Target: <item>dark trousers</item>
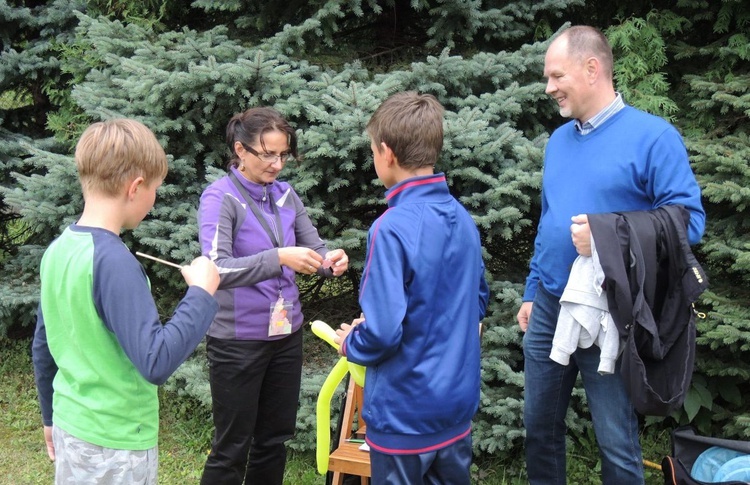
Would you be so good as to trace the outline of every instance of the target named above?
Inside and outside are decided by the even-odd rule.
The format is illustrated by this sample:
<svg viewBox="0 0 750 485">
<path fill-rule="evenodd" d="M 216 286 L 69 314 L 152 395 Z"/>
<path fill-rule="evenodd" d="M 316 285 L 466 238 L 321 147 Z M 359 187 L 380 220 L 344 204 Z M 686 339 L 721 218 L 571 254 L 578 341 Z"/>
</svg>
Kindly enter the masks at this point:
<svg viewBox="0 0 750 485">
<path fill-rule="evenodd" d="M 248 485 L 282 485 L 286 459 L 285 442 L 294 436 L 301 379 L 302 355 L 302 332 L 298 331 L 284 339 L 273 341 L 257 341 L 225 340 L 207 337 L 207 350 L 215 432 L 210 453 L 204 468 L 201 485 L 227 485 L 244 483 Z"/>
<path fill-rule="evenodd" d="M 470 470 L 472 459 L 472 445 L 470 432 L 466 437 L 444 448 L 435 451 L 412 455 L 387 455 L 370 448 L 371 474 L 371 485 L 470 485 Z"/>
</svg>

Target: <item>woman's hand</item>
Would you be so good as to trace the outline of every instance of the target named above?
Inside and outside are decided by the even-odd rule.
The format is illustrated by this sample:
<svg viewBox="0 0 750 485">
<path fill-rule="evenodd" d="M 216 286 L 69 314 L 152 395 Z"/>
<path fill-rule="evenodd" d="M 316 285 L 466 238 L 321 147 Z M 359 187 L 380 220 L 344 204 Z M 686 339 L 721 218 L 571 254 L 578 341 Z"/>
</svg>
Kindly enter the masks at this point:
<svg viewBox="0 0 750 485">
<path fill-rule="evenodd" d="M 327 253 L 325 260 L 332 262 L 330 266 L 334 276 L 339 276 L 343 274 L 348 268 L 348 264 L 349 260 L 348 257 L 343 249 L 335 249 Z"/>
<path fill-rule="evenodd" d="M 307 274 L 314 274 L 323 262 L 323 257 L 311 249 L 302 247 L 283 247 L 278 249 L 279 260 L 281 265 L 286 266 L 298 273 Z"/>
</svg>

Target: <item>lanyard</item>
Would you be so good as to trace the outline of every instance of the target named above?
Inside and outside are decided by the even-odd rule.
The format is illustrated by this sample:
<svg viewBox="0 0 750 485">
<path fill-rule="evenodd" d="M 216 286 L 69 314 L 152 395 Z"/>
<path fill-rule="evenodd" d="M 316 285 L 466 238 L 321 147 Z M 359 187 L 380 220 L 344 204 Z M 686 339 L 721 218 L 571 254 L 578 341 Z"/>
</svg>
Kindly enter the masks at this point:
<svg viewBox="0 0 750 485">
<path fill-rule="evenodd" d="M 278 209 L 270 192 L 268 194 L 270 204 L 274 213 L 278 235 L 273 232 L 269 226 L 267 221 L 255 202 L 251 199 L 247 190 L 241 183 L 233 172 L 229 174 L 232 181 L 244 198 L 255 216 L 269 237 L 274 247 L 280 247 L 283 243 L 283 229 L 281 225 L 281 221 Z"/>
</svg>

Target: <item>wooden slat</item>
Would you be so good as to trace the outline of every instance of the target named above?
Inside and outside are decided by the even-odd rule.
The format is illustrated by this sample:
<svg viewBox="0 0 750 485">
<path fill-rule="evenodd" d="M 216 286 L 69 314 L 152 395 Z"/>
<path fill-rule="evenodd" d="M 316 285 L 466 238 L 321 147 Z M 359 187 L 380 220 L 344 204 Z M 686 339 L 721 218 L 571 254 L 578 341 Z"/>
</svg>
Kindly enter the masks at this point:
<svg viewBox="0 0 750 485">
<path fill-rule="evenodd" d="M 329 458 L 329 470 L 334 471 L 339 471 L 347 474 L 370 477 L 371 475 L 369 453 L 358 449 L 361 443 L 354 443 L 346 442 L 340 444 L 338 448 L 332 452 Z"/>
<path fill-rule="evenodd" d="M 366 425 L 360 414 L 363 400 L 363 389 L 351 378 L 347 391 L 346 403 L 343 412 L 342 425 L 339 436 L 339 446 L 330 454 L 328 469 L 333 472 L 333 485 L 342 485 L 344 474 L 348 475 L 359 476 L 362 485 L 368 485 L 371 474 L 369 452 L 359 450 L 361 443 L 346 442 L 347 438 L 354 437 L 363 439 L 366 431 Z M 354 427 L 355 418 L 357 422 L 357 428 Z"/>
</svg>

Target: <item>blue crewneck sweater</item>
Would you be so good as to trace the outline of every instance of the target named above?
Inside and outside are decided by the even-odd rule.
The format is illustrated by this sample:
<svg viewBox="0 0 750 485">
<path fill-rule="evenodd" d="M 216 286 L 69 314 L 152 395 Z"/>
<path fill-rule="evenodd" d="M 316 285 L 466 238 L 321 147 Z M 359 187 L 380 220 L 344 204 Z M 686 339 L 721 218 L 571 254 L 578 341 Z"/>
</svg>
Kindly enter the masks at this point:
<svg viewBox="0 0 750 485">
<path fill-rule="evenodd" d="M 666 205 L 683 204 L 691 214 L 688 235 L 691 244 L 698 243 L 703 233 L 705 222 L 705 213 L 702 207 L 700 189 L 690 167 L 685 146 L 678 131 L 662 118 L 626 106 L 591 133 L 582 135 L 575 129 L 575 121 L 568 122 L 553 133 L 546 148 L 542 187 L 542 211 L 523 301 L 533 301 L 539 281 L 552 294 L 560 297 L 567 282 L 571 266 L 577 255 L 570 233 L 571 217 L 581 214 L 650 210 Z"/>
</svg>

